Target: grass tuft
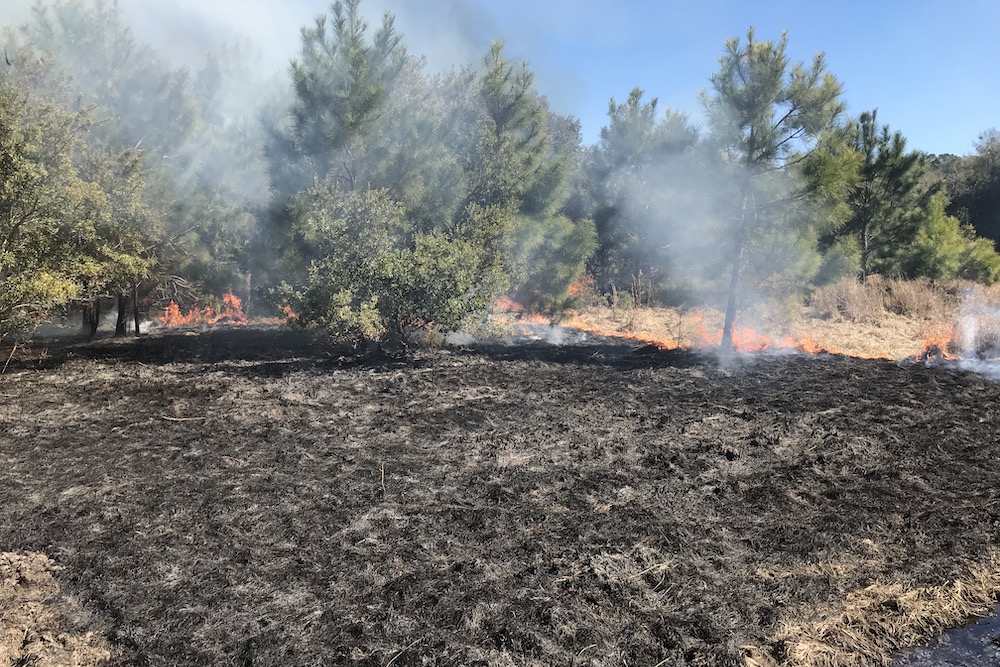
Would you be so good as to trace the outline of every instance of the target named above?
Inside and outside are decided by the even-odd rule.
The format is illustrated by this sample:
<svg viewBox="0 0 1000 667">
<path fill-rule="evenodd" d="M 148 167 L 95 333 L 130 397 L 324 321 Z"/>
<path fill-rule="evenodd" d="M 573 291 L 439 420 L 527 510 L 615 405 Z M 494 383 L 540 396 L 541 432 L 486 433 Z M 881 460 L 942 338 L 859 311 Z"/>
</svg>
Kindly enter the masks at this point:
<svg viewBox="0 0 1000 667">
<path fill-rule="evenodd" d="M 783 664 L 793 667 L 865 667 L 888 664 L 892 655 L 902 649 L 919 645 L 949 629 L 961 625 L 971 617 L 988 615 L 997 601 L 997 594 L 1000 589 L 1000 557 L 994 553 L 983 564 L 973 568 L 966 577 L 935 586 L 910 587 L 898 581 L 890 583 L 876 583 L 849 595 L 843 602 L 829 609 L 817 620 L 806 623 L 788 623 L 779 628 L 777 639 L 784 646 L 787 657 Z"/>
<path fill-rule="evenodd" d="M 44 553 L 26 553 L 0 552 L 0 665 L 30 665 L 34 667 L 60 667 L 66 665 L 77 667 L 95 667 L 111 657 L 111 651 L 104 640 L 90 632 L 73 632 L 72 621 L 83 614 L 74 600 L 61 595 L 60 588 L 53 575 L 60 568 Z"/>
<path fill-rule="evenodd" d="M 885 318 L 888 293 L 885 283 L 876 276 L 872 276 L 864 284 L 850 277 L 832 284 L 816 288 L 810 298 L 810 305 L 813 313 L 817 318 L 832 319 L 856 323 L 878 323 Z"/>
</svg>

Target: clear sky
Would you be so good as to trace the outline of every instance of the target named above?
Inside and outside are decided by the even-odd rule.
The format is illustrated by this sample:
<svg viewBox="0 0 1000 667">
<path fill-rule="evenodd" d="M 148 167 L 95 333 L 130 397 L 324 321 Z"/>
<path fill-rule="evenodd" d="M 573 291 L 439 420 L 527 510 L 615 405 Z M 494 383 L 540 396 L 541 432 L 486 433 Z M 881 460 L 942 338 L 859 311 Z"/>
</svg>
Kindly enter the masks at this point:
<svg viewBox="0 0 1000 667">
<path fill-rule="evenodd" d="M 605 121 L 609 97 L 621 101 L 637 85 L 666 105 L 700 119 L 698 95 L 715 71 L 727 37 L 743 36 L 752 24 L 759 39 L 778 39 L 783 31 L 788 31 L 790 56 L 796 61 L 809 61 L 818 50 L 825 53 L 829 70 L 841 80 L 850 114 L 878 107 L 880 120 L 903 132 L 911 147 L 933 153 L 969 154 L 979 133 L 1000 123 L 1000 3 L 995 0 L 844 0 L 834 3 L 810 1 L 701 0 L 682 2 L 639 0 L 468 0 L 450 5 L 472 5 L 493 30 L 479 30 L 504 40 L 512 54 L 529 60 L 537 75 L 538 87 L 556 110 L 580 117 L 586 142 L 595 142 Z M 419 13 L 402 10 L 397 18 L 404 33 L 408 22 L 418 23 Z M 432 4 L 400 0 L 399 5 Z"/>
<path fill-rule="evenodd" d="M 843 0 L 838 3 L 773 0 L 700 0 L 685 2 L 642 0 L 363 0 L 362 8 L 376 22 L 384 9 L 392 12 L 409 51 L 427 56 L 429 69 L 438 70 L 479 61 L 493 39 L 504 40 L 509 56 L 530 61 L 539 91 L 549 99 L 552 109 L 581 119 L 585 143 L 595 143 L 605 122 L 609 98 L 622 101 L 636 85 L 663 105 L 688 113 L 695 122 L 701 121 L 698 94 L 716 68 L 726 38 L 744 35 L 751 24 L 761 40 L 777 39 L 787 29 L 790 55 L 794 61 L 809 61 L 817 51 L 825 52 L 829 70 L 842 81 L 850 114 L 878 107 L 880 120 L 906 135 L 910 147 L 933 153 L 971 154 L 978 134 L 1000 124 L 1000 3 L 996 0 Z M 283 69 L 298 46 L 298 29 L 330 6 L 323 0 L 119 0 L 139 36 L 174 54 L 201 55 L 210 43 L 238 32 L 259 45 L 268 61 Z"/>
</svg>

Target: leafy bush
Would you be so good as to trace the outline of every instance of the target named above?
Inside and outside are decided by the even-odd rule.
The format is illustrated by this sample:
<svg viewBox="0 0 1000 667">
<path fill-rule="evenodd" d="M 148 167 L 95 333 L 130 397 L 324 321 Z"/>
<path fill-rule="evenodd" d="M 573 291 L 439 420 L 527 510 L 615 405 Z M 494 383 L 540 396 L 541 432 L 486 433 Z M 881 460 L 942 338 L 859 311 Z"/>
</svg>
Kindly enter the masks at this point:
<svg viewBox="0 0 1000 667">
<path fill-rule="evenodd" d="M 97 262 L 80 251 L 81 240 L 92 237 L 94 212 L 101 202 L 101 195 L 79 178 L 72 160 L 74 151 L 82 143 L 77 116 L 31 100 L 12 86 L 0 82 L 0 338 L 29 328 L 55 306 L 65 304 L 82 290 L 81 279 Z"/>
<path fill-rule="evenodd" d="M 984 238 L 973 238 L 968 240 L 966 253 L 959 268 L 957 275 L 962 278 L 989 285 L 1000 281 L 1000 257 L 992 240 Z"/>
<path fill-rule="evenodd" d="M 295 199 L 294 214 L 302 238 L 314 254 L 305 287 L 297 291 L 285 286 L 285 295 L 297 314 L 296 322 L 322 328 L 337 339 L 406 343 L 412 333 L 422 328 L 444 331 L 457 329 L 470 316 L 485 309 L 507 286 L 488 241 L 494 221 L 489 211 L 470 210 L 464 232 L 417 232 L 400 203 L 392 200 L 384 190 L 344 193 L 332 184 L 312 188 Z"/>
</svg>

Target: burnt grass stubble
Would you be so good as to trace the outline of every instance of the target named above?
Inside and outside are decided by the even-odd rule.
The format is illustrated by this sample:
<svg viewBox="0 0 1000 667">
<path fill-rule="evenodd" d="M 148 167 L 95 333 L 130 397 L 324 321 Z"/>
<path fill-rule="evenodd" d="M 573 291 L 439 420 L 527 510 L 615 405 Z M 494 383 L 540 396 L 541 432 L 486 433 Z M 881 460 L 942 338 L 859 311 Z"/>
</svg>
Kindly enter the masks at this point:
<svg viewBox="0 0 1000 667">
<path fill-rule="evenodd" d="M 123 665 L 264 665 L 741 664 L 745 645 L 763 646 L 780 663 L 783 647 L 773 639 L 780 621 L 800 621 L 878 580 L 932 586 L 962 575 L 1000 541 L 1000 385 L 964 372 L 842 357 L 761 357 L 730 368 L 691 353 L 639 353 L 627 344 L 489 346 L 369 360 L 340 359 L 288 330 L 251 328 L 152 335 L 134 341 L 41 345 L 15 356 L 0 383 L 0 550 L 43 551 L 60 563 L 59 583 L 91 612 Z"/>
</svg>

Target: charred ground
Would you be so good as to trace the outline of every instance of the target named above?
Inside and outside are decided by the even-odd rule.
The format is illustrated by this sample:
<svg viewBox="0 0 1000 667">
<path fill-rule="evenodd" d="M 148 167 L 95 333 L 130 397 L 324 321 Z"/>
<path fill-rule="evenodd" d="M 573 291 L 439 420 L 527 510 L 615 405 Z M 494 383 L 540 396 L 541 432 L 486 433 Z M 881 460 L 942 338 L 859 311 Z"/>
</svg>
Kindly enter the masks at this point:
<svg viewBox="0 0 1000 667">
<path fill-rule="evenodd" d="M 980 600 L 996 599 L 989 571 L 1000 539 L 1000 384 L 964 372 L 834 356 L 761 357 L 724 369 L 709 356 L 636 350 L 627 344 L 493 346 L 366 361 L 328 353 L 292 331 L 252 328 L 146 337 L 135 341 L 40 345 L 15 356 L 0 382 L 0 551 L 44 552 L 61 566 L 56 579 L 95 619 L 91 625 L 110 639 L 118 665 L 267 665 L 744 664 L 801 662 L 802 629 L 845 617 L 860 591 L 889 590 L 865 614 L 906 622 L 905 594 L 945 589 L 952 580 L 984 579 Z"/>
</svg>

